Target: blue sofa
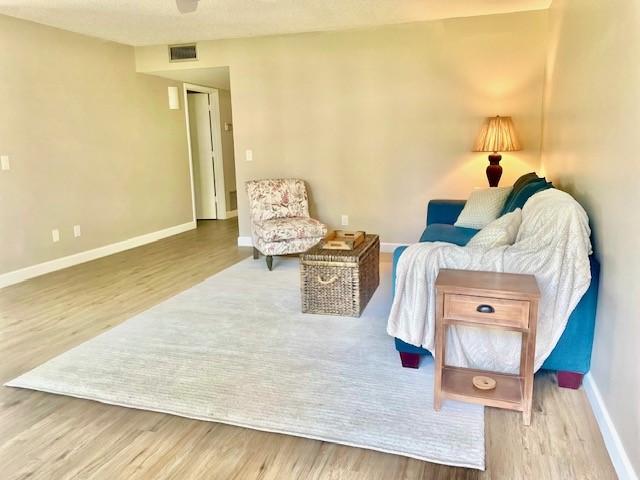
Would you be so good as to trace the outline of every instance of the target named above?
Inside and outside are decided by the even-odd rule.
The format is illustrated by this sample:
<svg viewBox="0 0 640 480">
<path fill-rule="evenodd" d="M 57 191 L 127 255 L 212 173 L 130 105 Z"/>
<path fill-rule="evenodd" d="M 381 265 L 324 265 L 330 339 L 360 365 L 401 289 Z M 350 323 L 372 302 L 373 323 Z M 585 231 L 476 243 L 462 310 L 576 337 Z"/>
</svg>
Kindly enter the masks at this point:
<svg viewBox="0 0 640 480">
<path fill-rule="evenodd" d="M 559 386 L 569 388 L 580 388 L 583 375 L 589 371 L 594 333 L 598 291 L 600 266 L 595 256 L 591 254 L 590 259 L 592 279 L 588 289 L 570 316 L 565 330 L 554 350 L 543 364 L 542 369 L 556 371 Z M 419 242 L 442 241 L 464 246 L 476 234 L 477 230 L 453 226 L 465 204 L 465 200 L 431 200 L 427 208 L 426 228 L 420 238 Z M 403 367 L 418 368 L 421 357 L 431 353 L 426 349 L 406 343 L 396 337 L 395 345 L 400 355 Z M 395 250 L 393 256 L 393 284 L 395 292 L 395 273 L 399 258 L 407 247 L 403 245 Z"/>
</svg>

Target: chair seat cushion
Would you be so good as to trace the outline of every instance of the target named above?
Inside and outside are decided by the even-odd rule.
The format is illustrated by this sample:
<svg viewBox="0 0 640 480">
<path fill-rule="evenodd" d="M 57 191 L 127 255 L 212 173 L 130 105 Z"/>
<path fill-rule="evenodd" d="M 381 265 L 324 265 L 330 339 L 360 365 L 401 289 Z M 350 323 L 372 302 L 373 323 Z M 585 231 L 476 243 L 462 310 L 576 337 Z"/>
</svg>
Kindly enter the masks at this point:
<svg viewBox="0 0 640 480">
<path fill-rule="evenodd" d="M 267 242 L 258 237 L 253 237 L 253 246 L 264 255 L 281 255 L 298 254 L 306 251 L 310 248 L 314 246 L 320 241 L 322 237 L 302 238 L 284 241 Z"/>
<path fill-rule="evenodd" d="M 430 224 L 424 231 L 419 241 L 422 242 L 432 242 L 439 241 L 446 242 L 461 246 L 465 246 L 469 241 L 479 230 L 461 227 L 457 227 L 453 225 L 443 224 Z"/>
<path fill-rule="evenodd" d="M 326 226 L 317 220 L 307 217 L 292 217 L 288 218 L 277 218 L 258 222 L 253 225 L 255 234 L 266 242 L 274 242 L 308 238 L 320 238 L 326 235 L 327 231 Z"/>
</svg>

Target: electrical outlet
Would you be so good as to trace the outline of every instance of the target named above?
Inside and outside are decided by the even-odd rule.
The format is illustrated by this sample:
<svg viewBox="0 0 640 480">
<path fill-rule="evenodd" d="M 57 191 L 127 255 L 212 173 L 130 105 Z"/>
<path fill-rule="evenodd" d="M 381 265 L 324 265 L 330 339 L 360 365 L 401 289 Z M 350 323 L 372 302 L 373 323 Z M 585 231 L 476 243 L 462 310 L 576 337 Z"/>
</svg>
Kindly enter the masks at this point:
<svg viewBox="0 0 640 480">
<path fill-rule="evenodd" d="M 1 170 L 5 170 L 6 171 L 10 170 L 10 163 L 9 156 L 7 155 L 2 155 L 1 154 L 0 159 Z"/>
<path fill-rule="evenodd" d="M 345 214 L 342 214 L 341 219 L 341 225 L 344 226 L 348 226 L 349 224 L 349 216 Z"/>
<path fill-rule="evenodd" d="M 60 238 L 60 233 L 58 229 L 53 229 L 51 232 L 52 236 L 52 240 L 55 244 L 55 242 L 59 242 Z"/>
<path fill-rule="evenodd" d="M 245 159 L 248 163 L 249 162 L 253 161 L 253 153 L 251 149 L 247 149 L 245 153 Z"/>
<path fill-rule="evenodd" d="M 81 229 L 80 225 L 74 225 L 73 230 L 74 237 L 77 238 L 81 236 Z"/>
</svg>

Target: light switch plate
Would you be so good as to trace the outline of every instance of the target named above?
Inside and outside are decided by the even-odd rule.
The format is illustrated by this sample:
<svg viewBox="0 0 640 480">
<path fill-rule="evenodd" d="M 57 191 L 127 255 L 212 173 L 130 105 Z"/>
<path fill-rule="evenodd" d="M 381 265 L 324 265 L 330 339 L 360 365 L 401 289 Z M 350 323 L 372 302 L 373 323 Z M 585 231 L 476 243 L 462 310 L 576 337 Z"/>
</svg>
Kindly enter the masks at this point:
<svg viewBox="0 0 640 480">
<path fill-rule="evenodd" d="M 74 225 L 73 230 L 74 237 L 76 237 L 76 238 L 81 236 L 81 229 L 80 225 Z"/>
<path fill-rule="evenodd" d="M 4 155 L 0 156 L 0 161 L 1 169 L 5 171 L 11 170 L 10 169 L 10 163 L 9 156 L 7 155 Z"/>
<path fill-rule="evenodd" d="M 348 226 L 349 224 L 349 216 L 345 214 L 342 214 L 341 219 L 341 225 L 344 226 Z"/>
<path fill-rule="evenodd" d="M 52 240 L 54 243 L 59 241 L 60 239 L 60 234 L 58 229 L 53 229 L 51 232 L 52 236 Z"/>
<path fill-rule="evenodd" d="M 253 161 L 253 153 L 251 149 L 247 149 L 246 151 L 245 158 L 246 156 L 246 161 L 249 162 Z"/>
</svg>

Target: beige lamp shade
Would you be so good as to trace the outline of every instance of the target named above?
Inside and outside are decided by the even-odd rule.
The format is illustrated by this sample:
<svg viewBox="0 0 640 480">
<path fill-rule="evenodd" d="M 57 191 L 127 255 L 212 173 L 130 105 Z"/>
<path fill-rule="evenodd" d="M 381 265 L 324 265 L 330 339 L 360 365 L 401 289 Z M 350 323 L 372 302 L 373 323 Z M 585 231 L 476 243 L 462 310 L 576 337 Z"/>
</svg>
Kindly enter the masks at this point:
<svg viewBox="0 0 640 480">
<path fill-rule="evenodd" d="M 518 140 L 511 117 L 505 117 L 497 116 L 487 118 L 483 126 L 474 146 L 473 151 L 478 152 L 505 152 L 521 150 L 521 146 Z"/>
</svg>

